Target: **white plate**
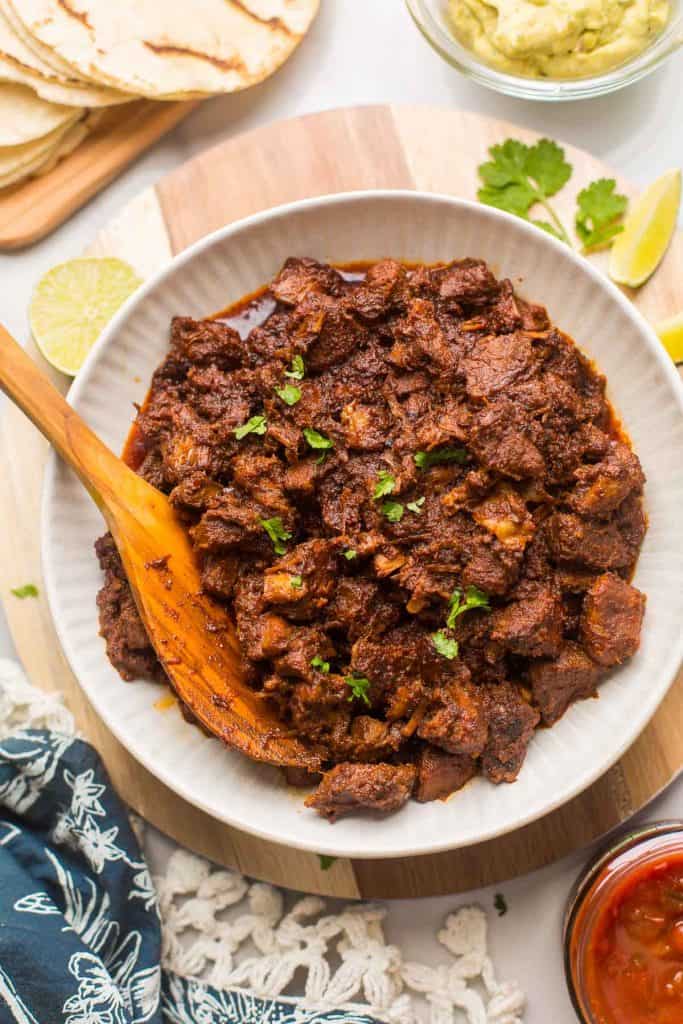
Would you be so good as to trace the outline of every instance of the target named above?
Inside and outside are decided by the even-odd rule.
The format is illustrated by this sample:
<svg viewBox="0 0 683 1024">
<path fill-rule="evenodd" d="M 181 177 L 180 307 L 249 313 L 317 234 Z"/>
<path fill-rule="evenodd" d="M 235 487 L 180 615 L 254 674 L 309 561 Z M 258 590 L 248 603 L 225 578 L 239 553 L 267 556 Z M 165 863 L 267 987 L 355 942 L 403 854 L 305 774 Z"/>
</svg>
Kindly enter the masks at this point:
<svg viewBox="0 0 683 1024">
<path fill-rule="evenodd" d="M 102 581 L 91 544 L 104 529 L 98 512 L 71 472 L 53 457 L 46 479 L 43 510 L 43 558 L 48 595 L 60 640 L 77 678 L 100 715 L 127 749 L 170 788 L 217 818 L 268 839 L 317 852 L 371 858 L 426 853 L 471 844 L 513 830 L 563 804 L 594 781 L 624 752 L 647 723 L 671 684 L 682 656 L 683 588 L 683 390 L 677 374 L 645 321 L 612 284 L 569 248 L 518 219 L 486 207 L 446 197 L 410 192 L 374 192 L 317 198 L 261 213 L 221 230 L 192 246 L 152 279 L 122 309 L 93 349 L 69 394 L 70 402 L 113 450 L 121 450 L 133 416 L 133 401 L 142 402 L 153 370 L 166 354 L 169 322 L 173 314 L 208 315 L 269 280 L 288 255 L 305 255 L 340 262 L 389 256 L 428 262 L 470 256 L 485 258 L 499 275 L 510 276 L 525 295 L 546 305 L 554 321 L 570 334 L 607 375 L 610 395 L 644 465 L 649 526 L 634 581 L 648 596 L 642 644 L 637 656 L 602 685 L 600 700 L 578 703 L 552 729 L 538 731 L 516 783 L 496 787 L 479 777 L 447 802 L 409 803 L 401 812 L 380 822 L 351 817 L 332 826 L 302 805 L 302 796 L 286 788 L 277 770 L 252 763 L 186 723 L 176 710 L 162 713 L 154 708 L 160 689 L 149 682 L 124 683 L 108 662 L 98 628 L 95 595 Z"/>
</svg>

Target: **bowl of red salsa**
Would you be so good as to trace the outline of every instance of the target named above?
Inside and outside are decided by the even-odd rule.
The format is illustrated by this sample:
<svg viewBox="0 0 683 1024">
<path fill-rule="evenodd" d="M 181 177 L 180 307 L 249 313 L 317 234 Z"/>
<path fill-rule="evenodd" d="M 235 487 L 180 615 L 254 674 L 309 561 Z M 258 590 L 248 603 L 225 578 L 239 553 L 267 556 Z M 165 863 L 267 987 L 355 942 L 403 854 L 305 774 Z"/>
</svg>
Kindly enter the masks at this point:
<svg viewBox="0 0 683 1024">
<path fill-rule="evenodd" d="M 565 965 L 570 994 L 579 1019 L 586 1024 L 683 1024 L 683 822 L 662 822 L 625 835 L 589 865 L 579 879 L 570 900 L 565 921 Z"/>
</svg>

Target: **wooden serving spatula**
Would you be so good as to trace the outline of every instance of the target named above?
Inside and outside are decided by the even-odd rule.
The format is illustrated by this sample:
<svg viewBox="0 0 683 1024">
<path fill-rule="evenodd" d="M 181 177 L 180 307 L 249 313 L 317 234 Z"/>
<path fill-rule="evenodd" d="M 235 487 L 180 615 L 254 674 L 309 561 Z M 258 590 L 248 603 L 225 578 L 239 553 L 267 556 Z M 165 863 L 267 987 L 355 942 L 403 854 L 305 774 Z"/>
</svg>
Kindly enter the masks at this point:
<svg viewBox="0 0 683 1024">
<path fill-rule="evenodd" d="M 119 551 L 138 608 L 149 637 L 177 696 L 204 728 L 229 745 L 258 761 L 317 769 L 320 759 L 285 729 L 268 704 L 244 683 L 236 631 L 225 609 L 202 593 L 199 573 L 189 541 L 165 495 L 142 479 L 103 444 L 56 390 L 11 335 L 0 324 L 0 387 L 26 414 L 78 476 L 101 511 Z"/>
</svg>

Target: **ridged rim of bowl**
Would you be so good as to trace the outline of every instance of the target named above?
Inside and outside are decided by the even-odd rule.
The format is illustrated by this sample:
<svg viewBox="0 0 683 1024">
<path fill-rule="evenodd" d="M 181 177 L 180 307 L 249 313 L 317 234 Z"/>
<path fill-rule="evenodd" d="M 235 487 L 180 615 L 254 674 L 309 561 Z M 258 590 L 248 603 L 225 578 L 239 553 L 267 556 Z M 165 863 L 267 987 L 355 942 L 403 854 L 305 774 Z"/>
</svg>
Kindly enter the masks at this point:
<svg viewBox="0 0 683 1024">
<path fill-rule="evenodd" d="M 585 790 L 620 758 L 646 726 L 671 686 L 683 658 L 683 630 L 670 649 L 661 669 L 659 683 L 643 692 L 642 716 L 624 733 L 608 757 L 598 758 L 572 777 L 551 799 L 516 818 L 514 824 L 490 825 L 475 836 L 451 837 L 418 845 L 404 840 L 399 848 L 368 850 L 362 847 L 334 847 L 334 828 L 329 828 L 329 841 L 301 839 L 298 835 L 283 837 L 230 814 L 230 806 L 220 813 L 196 795 L 186 780 L 179 781 L 154 763 L 153 757 L 133 744 L 128 736 L 109 719 L 106 702 L 81 682 L 76 667 L 76 655 L 59 614 L 59 596 L 51 551 L 53 542 L 50 510 L 55 488 L 58 459 L 53 451 L 48 461 L 43 488 L 41 515 L 41 548 L 46 592 L 55 628 L 62 648 L 84 693 L 113 734 L 139 762 L 174 792 L 218 820 L 264 839 L 311 852 L 362 859 L 382 859 L 436 853 L 477 844 L 517 830 L 557 809 Z M 403 201 L 417 206 L 427 203 L 450 207 L 453 211 L 474 209 L 482 216 L 508 224 L 534 244 L 548 247 L 569 260 L 610 297 L 633 323 L 653 359 L 667 379 L 677 407 L 683 420 L 683 384 L 650 325 L 614 284 L 587 261 L 563 243 L 510 214 L 450 195 L 402 189 L 394 190 L 382 189 L 330 194 L 281 205 L 253 214 L 212 232 L 184 250 L 158 271 L 122 306 L 95 344 L 67 395 L 68 403 L 75 407 L 88 383 L 89 371 L 135 309 L 170 276 L 214 246 L 237 236 L 246 229 L 273 220 L 281 220 L 303 211 L 370 201 L 377 203 Z"/>
<path fill-rule="evenodd" d="M 431 47 L 450 65 L 479 84 L 511 97 L 549 102 L 557 102 L 587 99 L 609 94 L 636 82 L 653 72 L 683 46 L 683 13 L 676 11 L 665 30 L 640 54 L 602 74 L 583 78 L 555 80 L 518 76 L 499 71 L 480 60 L 443 29 L 434 18 L 425 0 L 404 0 L 416 25 Z"/>
</svg>

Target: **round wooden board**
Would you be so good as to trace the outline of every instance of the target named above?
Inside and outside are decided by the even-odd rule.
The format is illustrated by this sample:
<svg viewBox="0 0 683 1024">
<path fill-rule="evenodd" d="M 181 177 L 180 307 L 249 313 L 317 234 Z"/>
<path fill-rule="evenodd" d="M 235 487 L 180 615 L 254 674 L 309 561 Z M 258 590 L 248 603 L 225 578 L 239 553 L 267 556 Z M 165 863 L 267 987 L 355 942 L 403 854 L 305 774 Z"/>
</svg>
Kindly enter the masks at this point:
<svg viewBox="0 0 683 1024">
<path fill-rule="evenodd" d="M 13 407 L 5 415 L 0 438 L 0 504 L 7 520 L 18 525 L 0 535 L 0 586 L 16 647 L 32 680 L 47 689 L 63 691 L 82 731 L 102 754 L 118 791 L 134 810 L 183 845 L 251 876 L 294 889 L 344 897 L 415 897 L 460 892 L 528 872 L 592 841 L 627 818 L 670 783 L 683 766 L 683 673 L 678 679 L 656 716 L 626 756 L 580 797 L 540 821 L 503 838 L 451 853 L 385 861 L 339 861 L 323 872 L 317 857 L 265 842 L 222 825 L 172 794 L 127 754 L 90 708 L 63 658 L 42 593 L 38 601 L 12 599 L 8 590 L 30 580 L 40 585 L 39 528 L 40 467 L 47 451 L 44 442 Z M 274 205 L 312 195 L 370 188 L 414 188 L 474 198 L 477 185 L 476 169 L 490 145 L 511 136 L 534 142 L 535 133 L 470 114 L 422 107 L 381 107 L 338 110 L 278 123 L 229 140 L 184 165 L 132 202 L 97 238 L 89 252 L 124 257 L 145 276 L 195 240 L 233 220 Z M 655 278 L 631 298 L 654 321 L 683 308 L 683 236 L 679 232 Z M 587 153 L 566 146 L 575 173 L 557 204 L 569 224 L 577 191 L 596 177 L 616 176 L 623 191 L 634 192 L 632 187 Z"/>
</svg>

